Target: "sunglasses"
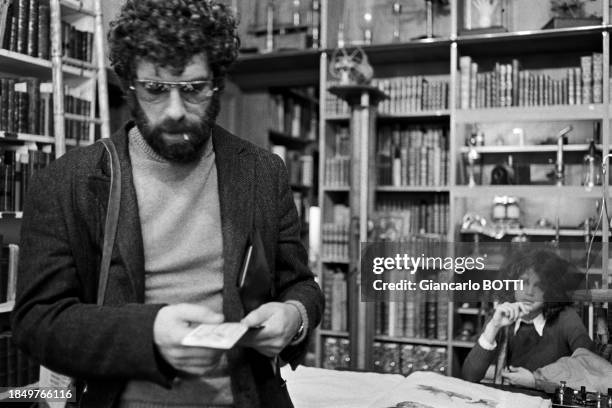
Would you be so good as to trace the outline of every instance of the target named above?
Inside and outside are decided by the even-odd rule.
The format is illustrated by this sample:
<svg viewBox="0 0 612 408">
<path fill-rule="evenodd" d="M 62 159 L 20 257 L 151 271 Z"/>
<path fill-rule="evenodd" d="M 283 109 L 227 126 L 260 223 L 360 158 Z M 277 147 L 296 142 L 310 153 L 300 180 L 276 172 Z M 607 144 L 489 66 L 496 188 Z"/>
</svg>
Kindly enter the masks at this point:
<svg viewBox="0 0 612 408">
<path fill-rule="evenodd" d="M 187 102 L 196 104 L 208 101 L 219 88 L 213 86 L 213 82 L 209 80 L 183 81 L 164 81 L 137 79 L 133 81 L 134 85 L 130 86 L 130 89 L 135 91 L 139 98 L 144 101 L 154 103 L 164 102 L 168 98 L 171 88 L 177 88 L 183 100 Z"/>
</svg>

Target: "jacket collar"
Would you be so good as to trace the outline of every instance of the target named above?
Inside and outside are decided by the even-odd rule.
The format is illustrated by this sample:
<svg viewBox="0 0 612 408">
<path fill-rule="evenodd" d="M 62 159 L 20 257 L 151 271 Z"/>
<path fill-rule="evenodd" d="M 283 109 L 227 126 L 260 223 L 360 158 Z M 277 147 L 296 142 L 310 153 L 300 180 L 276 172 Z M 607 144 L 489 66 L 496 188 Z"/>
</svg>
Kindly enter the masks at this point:
<svg viewBox="0 0 612 408">
<path fill-rule="evenodd" d="M 238 273 L 247 243 L 247 238 L 253 225 L 254 207 L 254 187 L 256 178 L 253 154 L 248 153 L 240 139 L 216 125 L 212 137 L 217 171 L 223 242 L 224 271 L 223 309 L 227 321 L 239 320 L 243 313 L 236 285 Z M 120 215 L 116 245 L 131 281 L 137 302 L 144 302 L 145 281 L 144 270 L 144 253 L 137 199 L 132 177 L 132 169 L 129 155 L 128 130 L 135 124 L 128 122 L 122 129 L 111 136 L 117 148 L 122 172 L 122 181 Z"/>
</svg>

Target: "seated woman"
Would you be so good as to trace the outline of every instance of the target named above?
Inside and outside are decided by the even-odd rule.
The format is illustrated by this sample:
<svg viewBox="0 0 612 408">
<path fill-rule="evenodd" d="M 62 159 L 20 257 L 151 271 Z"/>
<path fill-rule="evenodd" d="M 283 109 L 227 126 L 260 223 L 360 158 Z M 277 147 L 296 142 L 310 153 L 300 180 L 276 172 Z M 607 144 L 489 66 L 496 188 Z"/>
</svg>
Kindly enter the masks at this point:
<svg viewBox="0 0 612 408">
<path fill-rule="evenodd" d="M 534 251 L 517 253 L 504 263 L 500 271 L 505 278 L 523 280 L 523 290 L 515 290 L 512 302 L 503 303 L 496 307 L 493 316 L 487 323 L 477 343 L 467 356 L 462 368 L 462 377 L 467 380 L 476 382 L 482 380 L 491 363 L 496 362 L 499 351 L 498 342 L 502 328 L 509 326 L 507 348 L 507 367 L 502 372 L 504 383 L 535 389 L 533 371 L 556 361 L 560 358 L 571 355 L 576 349 L 582 347 L 593 351 L 595 346 L 581 320 L 571 305 L 567 292 L 570 288 L 568 284 L 567 273 L 573 267 L 554 253 L 546 250 Z"/>
</svg>

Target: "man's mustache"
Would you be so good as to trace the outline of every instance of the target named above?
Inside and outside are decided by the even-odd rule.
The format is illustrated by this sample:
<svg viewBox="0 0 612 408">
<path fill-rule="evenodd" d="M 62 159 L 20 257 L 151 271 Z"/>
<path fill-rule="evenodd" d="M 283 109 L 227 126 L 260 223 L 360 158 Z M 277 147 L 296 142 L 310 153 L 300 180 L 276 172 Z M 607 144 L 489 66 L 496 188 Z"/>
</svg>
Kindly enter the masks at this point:
<svg viewBox="0 0 612 408">
<path fill-rule="evenodd" d="M 173 133 L 196 132 L 202 131 L 203 127 L 201 123 L 193 122 L 185 123 L 187 122 L 165 121 L 160 124 L 154 126 L 152 130 L 158 132 Z"/>
</svg>

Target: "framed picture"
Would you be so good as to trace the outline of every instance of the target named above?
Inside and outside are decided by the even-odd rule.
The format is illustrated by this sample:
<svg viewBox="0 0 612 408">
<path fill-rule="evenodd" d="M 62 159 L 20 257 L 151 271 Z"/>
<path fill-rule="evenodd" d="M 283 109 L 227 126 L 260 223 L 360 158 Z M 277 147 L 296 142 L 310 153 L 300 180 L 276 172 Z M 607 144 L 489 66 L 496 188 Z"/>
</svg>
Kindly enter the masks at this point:
<svg viewBox="0 0 612 408">
<path fill-rule="evenodd" d="M 503 32 L 509 31 L 508 26 L 509 4 L 509 0 L 459 0 L 459 35 L 472 34 Z"/>
</svg>

